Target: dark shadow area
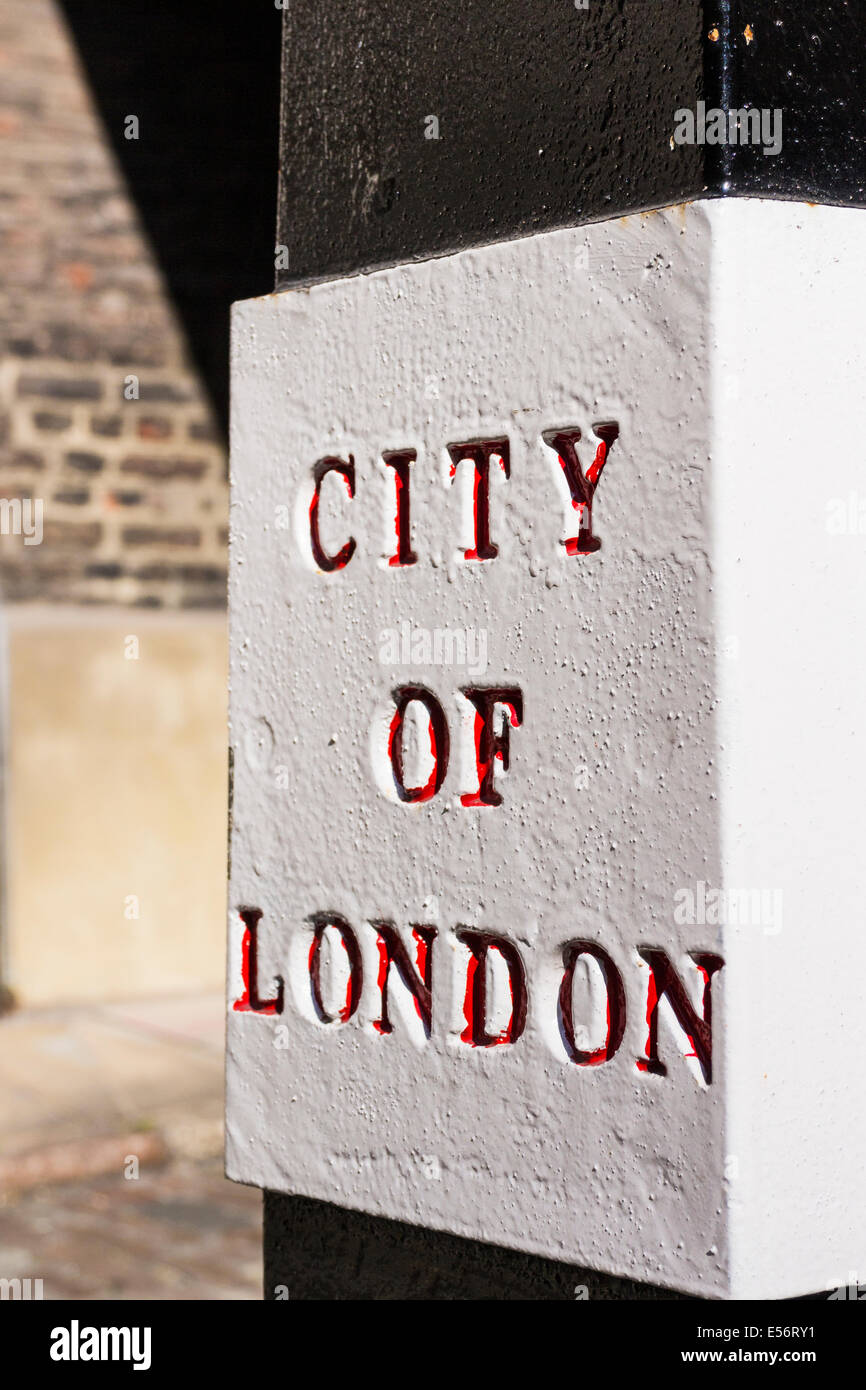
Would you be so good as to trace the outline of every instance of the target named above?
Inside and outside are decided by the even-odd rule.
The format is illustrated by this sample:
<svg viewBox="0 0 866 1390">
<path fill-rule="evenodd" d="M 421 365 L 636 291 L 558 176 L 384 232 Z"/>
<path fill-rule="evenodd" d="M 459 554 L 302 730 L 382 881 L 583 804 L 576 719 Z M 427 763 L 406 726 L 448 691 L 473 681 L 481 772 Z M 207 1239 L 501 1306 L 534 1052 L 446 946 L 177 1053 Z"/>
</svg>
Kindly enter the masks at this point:
<svg viewBox="0 0 866 1390">
<path fill-rule="evenodd" d="M 339 1301 L 428 1300 L 462 1301 L 689 1300 L 688 1295 L 456 1236 L 350 1210 L 308 1198 L 264 1192 L 265 1300 Z"/>
<path fill-rule="evenodd" d="M 144 5 L 107 4 L 98 0 L 61 0 L 61 5 L 88 77 L 92 94 L 187 335 L 191 352 L 225 428 L 228 415 L 228 343 L 230 302 L 273 290 L 278 161 L 280 36 L 282 13 L 272 2 L 212 4 L 200 0 L 150 0 Z M 139 117 L 139 139 L 125 139 L 126 117 Z"/>
</svg>

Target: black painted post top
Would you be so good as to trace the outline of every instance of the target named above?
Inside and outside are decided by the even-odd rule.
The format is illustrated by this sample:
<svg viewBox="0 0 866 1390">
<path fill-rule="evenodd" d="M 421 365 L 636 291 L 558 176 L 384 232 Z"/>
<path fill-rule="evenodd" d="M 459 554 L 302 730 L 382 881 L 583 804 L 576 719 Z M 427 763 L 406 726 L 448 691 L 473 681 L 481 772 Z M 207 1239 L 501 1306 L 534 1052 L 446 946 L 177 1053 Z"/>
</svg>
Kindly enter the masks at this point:
<svg viewBox="0 0 866 1390">
<path fill-rule="evenodd" d="M 277 287 L 457 250 L 472 245 L 708 196 L 752 195 L 866 206 L 866 0 L 496 0 L 312 0 L 285 9 L 280 168 Z M 741 111 L 742 135 L 718 143 L 717 112 Z"/>
</svg>

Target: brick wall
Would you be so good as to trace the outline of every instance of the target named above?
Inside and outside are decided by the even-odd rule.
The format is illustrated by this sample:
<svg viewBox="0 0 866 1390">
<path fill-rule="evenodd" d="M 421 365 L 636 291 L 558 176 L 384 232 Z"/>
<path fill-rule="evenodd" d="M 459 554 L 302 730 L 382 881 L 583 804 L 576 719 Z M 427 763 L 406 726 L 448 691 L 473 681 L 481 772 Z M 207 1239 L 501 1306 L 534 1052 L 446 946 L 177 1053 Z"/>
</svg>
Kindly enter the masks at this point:
<svg viewBox="0 0 866 1390">
<path fill-rule="evenodd" d="M 38 546 L 13 533 L 16 511 L 0 507 L 0 596 L 10 601 L 42 600 L 155 607 L 217 607 L 224 603 L 228 500 L 224 449 L 203 384 L 194 370 L 176 315 L 93 105 L 73 44 L 54 0 L 3 0 L 0 9 L 0 499 L 38 499 L 42 502 L 43 538 Z"/>
</svg>

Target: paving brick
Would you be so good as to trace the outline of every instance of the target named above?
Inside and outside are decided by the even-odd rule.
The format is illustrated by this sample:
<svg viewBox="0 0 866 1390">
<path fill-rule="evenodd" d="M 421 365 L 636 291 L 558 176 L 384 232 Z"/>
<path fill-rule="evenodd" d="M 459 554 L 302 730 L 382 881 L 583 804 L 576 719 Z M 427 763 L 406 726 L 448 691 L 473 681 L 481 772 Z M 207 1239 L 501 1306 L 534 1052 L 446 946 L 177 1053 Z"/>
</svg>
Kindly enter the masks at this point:
<svg viewBox="0 0 866 1390">
<path fill-rule="evenodd" d="M 43 458 L 38 454 L 32 451 L 19 449 L 12 452 L 7 459 L 2 460 L 2 467 L 10 469 L 41 470 L 44 466 Z"/>
<path fill-rule="evenodd" d="M 225 598 L 220 593 L 214 592 L 205 593 L 198 595 L 186 592 L 181 601 L 181 607 L 186 610 L 194 609 L 203 610 L 218 610 L 224 606 Z"/>
<path fill-rule="evenodd" d="M 205 584 L 216 586 L 224 586 L 226 582 L 226 571 L 224 567 L 204 565 L 178 565 L 154 564 L 136 568 L 133 572 L 135 577 L 145 582 L 165 582 L 177 579 L 186 585 Z"/>
<path fill-rule="evenodd" d="M 182 547 L 192 547 L 200 544 L 201 534 L 197 528 L 153 527 L 127 527 L 123 529 L 122 538 L 124 544 L 133 547 L 155 545 L 166 545 Z"/>
<path fill-rule="evenodd" d="M 164 381 L 159 383 L 140 382 L 139 399 L 144 402 L 187 403 L 194 400 L 195 394 L 194 389 L 189 385 Z"/>
<path fill-rule="evenodd" d="M 219 442 L 221 436 L 214 423 L 209 421 L 192 421 L 188 426 L 188 434 L 191 439 L 212 442 Z"/>
<path fill-rule="evenodd" d="M 179 1159 L 167 1164 L 142 1162 L 137 1181 L 126 1180 L 120 1171 L 27 1192 L 0 1209 L 0 1255 L 11 1277 L 42 1278 L 45 1300 L 258 1300 L 262 1297 L 261 1239 L 262 1205 L 260 1192 L 226 1181 L 219 1158 L 197 1160 Z"/>
<path fill-rule="evenodd" d="M 63 431 L 71 425 L 73 419 L 70 415 L 44 411 L 36 411 L 33 416 L 33 420 L 37 429 L 47 431 Z"/>
<path fill-rule="evenodd" d="M 46 518 L 43 528 L 43 545 L 61 548 L 90 549 L 99 544 L 103 530 L 101 523 L 97 522 L 76 523 Z"/>
<path fill-rule="evenodd" d="M 105 579 L 115 579 L 121 577 L 125 572 L 124 566 L 116 562 L 106 562 L 87 565 L 84 571 L 86 577 Z"/>
<path fill-rule="evenodd" d="M 53 496 L 53 501 L 60 504 L 77 506 L 84 505 L 90 500 L 90 492 L 84 489 L 76 490 L 68 489 L 56 492 Z"/>
<path fill-rule="evenodd" d="M 138 420 L 137 433 L 142 439 L 155 440 L 167 439 L 171 436 L 173 428 L 171 420 L 165 417 L 146 417 Z"/>
<path fill-rule="evenodd" d="M 101 456 L 93 453 L 81 451 L 66 452 L 65 459 L 67 465 L 77 470 L 88 473 L 94 473 L 102 470 L 104 461 Z"/>
<path fill-rule="evenodd" d="M 122 473 L 137 474 L 160 479 L 179 478 L 197 479 L 202 477 L 208 467 L 206 461 L 185 459 L 181 457 L 162 457 L 155 456 L 128 456 L 121 464 Z"/>
<path fill-rule="evenodd" d="M 109 437 L 118 437 L 122 432 L 124 419 L 120 416 L 91 417 L 90 427 L 93 433 L 98 436 Z"/>
<path fill-rule="evenodd" d="M 90 401 L 102 399 L 102 386 L 100 382 L 85 378 L 77 378 L 30 376 L 21 375 L 18 384 L 18 394 L 24 396 L 42 396 L 53 399 Z"/>
</svg>

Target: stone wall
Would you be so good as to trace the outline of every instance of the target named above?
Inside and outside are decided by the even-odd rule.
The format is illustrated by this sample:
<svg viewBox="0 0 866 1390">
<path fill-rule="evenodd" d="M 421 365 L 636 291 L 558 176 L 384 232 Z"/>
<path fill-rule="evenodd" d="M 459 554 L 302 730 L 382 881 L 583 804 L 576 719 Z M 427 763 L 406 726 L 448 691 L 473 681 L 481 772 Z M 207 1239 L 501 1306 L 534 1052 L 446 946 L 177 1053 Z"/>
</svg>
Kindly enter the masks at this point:
<svg viewBox="0 0 866 1390">
<path fill-rule="evenodd" d="M 220 607 L 224 602 L 228 506 L 225 450 L 207 393 L 191 362 L 176 313 L 94 106 L 70 35 L 55 0 L 4 0 L 0 17 L 0 497 L 42 502 L 42 544 L 28 544 L 16 530 L 14 508 L 0 508 L 0 598 L 160 607 Z"/>
</svg>

